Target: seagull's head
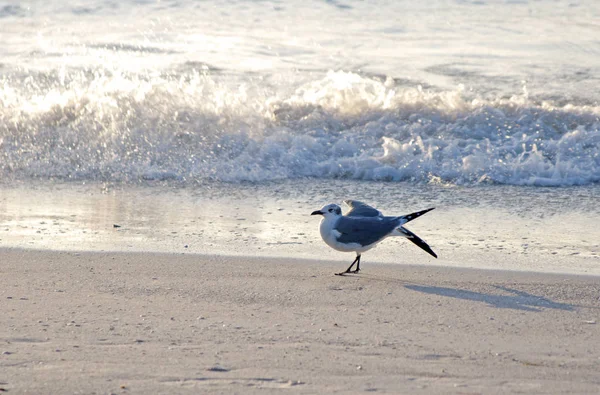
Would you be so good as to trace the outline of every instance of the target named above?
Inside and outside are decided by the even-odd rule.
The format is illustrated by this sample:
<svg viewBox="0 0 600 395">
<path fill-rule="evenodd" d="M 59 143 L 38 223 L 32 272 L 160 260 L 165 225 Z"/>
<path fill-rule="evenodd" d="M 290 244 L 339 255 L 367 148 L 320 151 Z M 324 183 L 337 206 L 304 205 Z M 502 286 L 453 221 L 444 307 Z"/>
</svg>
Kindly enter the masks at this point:
<svg viewBox="0 0 600 395">
<path fill-rule="evenodd" d="M 330 204 L 325 206 L 319 210 L 315 211 L 312 212 L 311 215 L 322 215 L 325 219 L 337 217 L 342 215 L 342 212 L 341 207 L 335 204 Z"/>
</svg>

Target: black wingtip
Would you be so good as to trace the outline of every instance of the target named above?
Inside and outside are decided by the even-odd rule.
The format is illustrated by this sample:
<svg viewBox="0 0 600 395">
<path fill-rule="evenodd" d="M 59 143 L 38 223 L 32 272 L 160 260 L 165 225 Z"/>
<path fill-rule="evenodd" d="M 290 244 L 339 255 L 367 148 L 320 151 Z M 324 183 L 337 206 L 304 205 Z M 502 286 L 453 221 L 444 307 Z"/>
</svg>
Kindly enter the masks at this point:
<svg viewBox="0 0 600 395">
<path fill-rule="evenodd" d="M 430 211 L 434 210 L 436 208 L 434 207 L 432 208 L 431 208 L 416 212 L 406 215 L 401 216 L 400 219 L 401 217 L 404 221 L 403 224 L 407 223 L 425 214 Z"/>
<path fill-rule="evenodd" d="M 415 243 L 416 244 L 422 249 L 426 252 L 432 256 L 437 259 L 438 257 L 434 251 L 427 245 L 425 243 L 425 246 Z"/>
<path fill-rule="evenodd" d="M 436 253 L 431 249 L 429 245 L 415 234 L 407 229 L 401 226 L 398 230 L 404 234 L 408 240 L 415 244 L 416 245 L 429 254 L 437 259 L 438 258 Z"/>
</svg>

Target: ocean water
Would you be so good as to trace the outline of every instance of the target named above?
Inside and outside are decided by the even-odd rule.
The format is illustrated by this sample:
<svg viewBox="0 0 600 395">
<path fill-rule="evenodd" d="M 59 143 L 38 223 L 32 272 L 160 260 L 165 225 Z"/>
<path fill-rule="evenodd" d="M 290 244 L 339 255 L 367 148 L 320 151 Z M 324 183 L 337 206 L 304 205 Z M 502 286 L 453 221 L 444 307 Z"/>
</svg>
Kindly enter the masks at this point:
<svg viewBox="0 0 600 395">
<path fill-rule="evenodd" d="M 429 242 L 440 258 L 436 261 L 402 239 L 385 240 L 365 261 L 412 263 L 600 274 L 600 209 L 600 1 L 500 0 L 353 1 L 349 0 L 305 1 L 78 0 L 70 1 L 0 1 L 0 247 L 70 250 L 104 250 L 253 255 L 344 260 L 353 258 L 325 247 L 317 233 L 318 219 L 308 214 L 325 204 L 349 198 L 363 200 L 394 216 L 436 206 L 436 210 L 411 224 L 410 229 Z"/>
<path fill-rule="evenodd" d="M 137 184 L 158 180 L 196 186 L 217 181 L 231 183 L 284 181 L 311 178 L 323 181 L 334 179 L 440 185 L 587 186 L 600 182 L 600 3 L 593 0 L 496 0 L 356 1 L 347 0 L 305 1 L 78 0 L 66 1 L 0 1 L 0 176 L 4 182 L 32 183 L 49 180 Z"/>
</svg>

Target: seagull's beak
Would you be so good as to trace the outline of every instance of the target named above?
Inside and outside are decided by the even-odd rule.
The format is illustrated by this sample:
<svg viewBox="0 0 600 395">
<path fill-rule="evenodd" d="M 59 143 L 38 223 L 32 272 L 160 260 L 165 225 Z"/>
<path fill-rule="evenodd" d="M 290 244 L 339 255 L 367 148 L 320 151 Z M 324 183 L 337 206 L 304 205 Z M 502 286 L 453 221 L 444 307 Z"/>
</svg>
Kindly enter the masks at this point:
<svg viewBox="0 0 600 395">
<path fill-rule="evenodd" d="M 319 210 L 315 211 L 314 211 L 310 214 L 313 215 L 323 215 L 323 213 Z"/>
</svg>

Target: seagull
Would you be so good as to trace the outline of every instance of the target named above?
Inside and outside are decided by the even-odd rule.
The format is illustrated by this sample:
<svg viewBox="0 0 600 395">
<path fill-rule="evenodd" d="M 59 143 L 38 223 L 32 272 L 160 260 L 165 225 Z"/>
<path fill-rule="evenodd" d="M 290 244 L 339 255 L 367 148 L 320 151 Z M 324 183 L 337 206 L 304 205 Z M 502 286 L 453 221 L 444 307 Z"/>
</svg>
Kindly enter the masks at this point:
<svg viewBox="0 0 600 395">
<path fill-rule="evenodd" d="M 356 258 L 345 272 L 335 274 L 342 275 L 360 272 L 360 264 L 361 254 L 376 246 L 381 241 L 390 236 L 401 236 L 406 238 L 434 257 L 438 257 L 426 242 L 407 229 L 402 226 L 435 208 L 431 208 L 402 216 L 385 216 L 377 209 L 357 200 L 347 200 L 343 202 L 351 208 L 344 216 L 339 205 L 333 204 L 326 205 L 319 210 L 313 211 L 310 215 L 323 215 L 320 224 L 320 234 L 325 243 L 333 249 L 344 252 L 356 252 Z M 357 269 L 351 270 L 355 264 Z"/>
</svg>

